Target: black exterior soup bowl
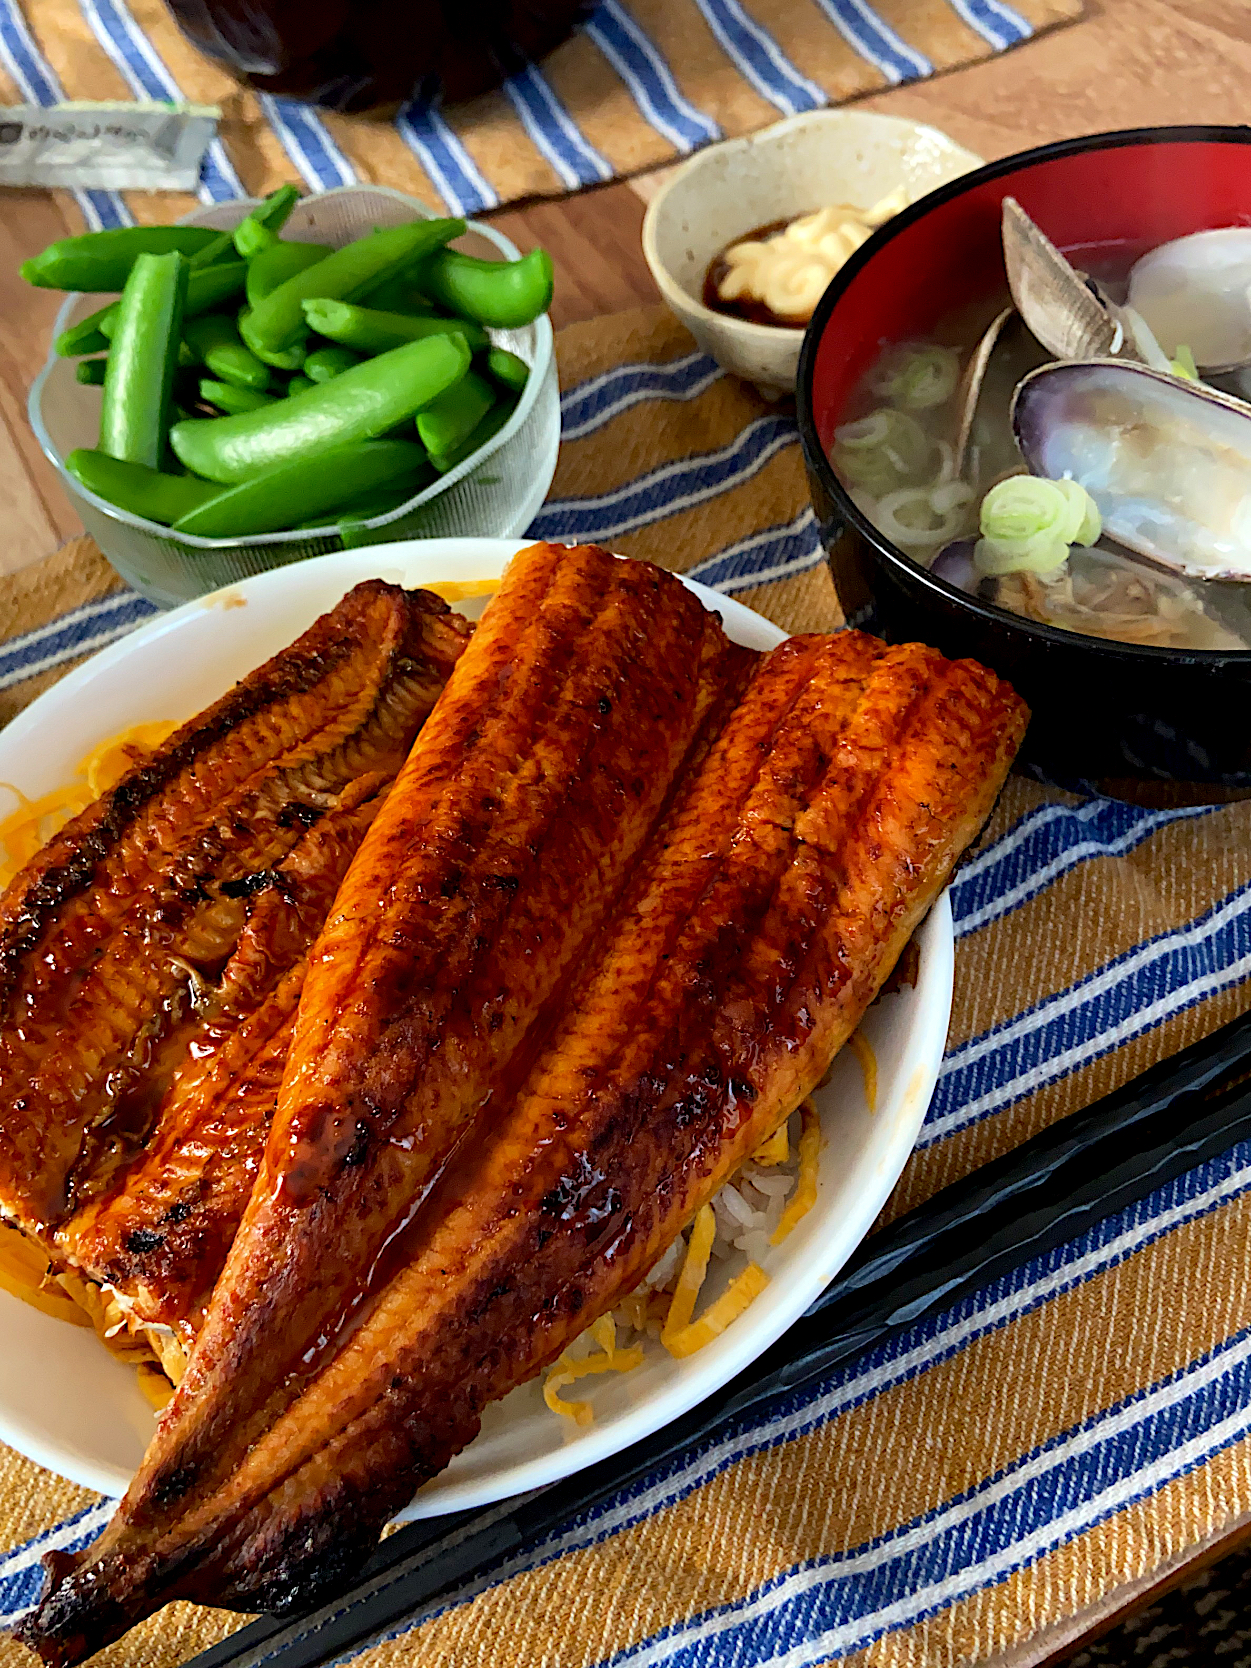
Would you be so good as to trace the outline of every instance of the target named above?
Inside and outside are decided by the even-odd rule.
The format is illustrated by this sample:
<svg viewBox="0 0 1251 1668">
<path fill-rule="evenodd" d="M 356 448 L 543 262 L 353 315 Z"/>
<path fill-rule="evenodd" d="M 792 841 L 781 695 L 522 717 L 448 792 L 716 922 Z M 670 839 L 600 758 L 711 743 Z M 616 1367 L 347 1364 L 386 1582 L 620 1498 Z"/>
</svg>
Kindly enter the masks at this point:
<svg viewBox="0 0 1251 1668">
<path fill-rule="evenodd" d="M 857 385 L 884 345 L 924 338 L 952 311 L 1007 295 L 1000 232 L 1002 198 L 1012 195 L 1079 267 L 1100 255 L 1130 262 L 1152 246 L 1199 230 L 1251 222 L 1251 128 L 1155 128 L 1094 136 L 1024 152 L 973 172 L 923 198 L 868 241 L 827 289 L 806 334 L 797 377 L 798 417 L 811 495 L 846 621 L 892 641 L 924 640 L 951 657 L 973 657 L 1008 678 L 1033 709 L 1022 760 L 1038 772 L 1061 782 L 1087 781 L 1140 798 L 1146 783 L 1172 784 L 1175 798 L 1220 798 L 1251 791 L 1251 651 L 1184 651 L 1123 645 L 1029 621 L 940 581 L 887 540 L 855 505 L 829 463 L 829 446 Z"/>
</svg>

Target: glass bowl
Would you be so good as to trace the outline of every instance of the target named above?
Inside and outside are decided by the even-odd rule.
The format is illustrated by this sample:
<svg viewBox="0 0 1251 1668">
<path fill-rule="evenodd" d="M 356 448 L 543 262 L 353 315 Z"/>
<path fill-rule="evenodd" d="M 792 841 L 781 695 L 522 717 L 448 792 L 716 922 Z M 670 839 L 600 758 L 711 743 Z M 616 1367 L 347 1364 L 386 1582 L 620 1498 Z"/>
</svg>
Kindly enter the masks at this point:
<svg viewBox="0 0 1251 1668">
<path fill-rule="evenodd" d="M 97 445 L 101 389 L 76 382 L 75 359 L 58 357 L 53 350 L 31 390 L 27 411 L 35 434 L 84 526 L 113 567 L 130 585 L 159 607 L 172 606 L 266 570 L 346 547 L 416 537 L 519 537 L 537 513 L 553 477 L 559 445 L 560 409 L 552 327 L 546 315 L 520 330 L 491 330 L 492 340 L 522 357 L 532 369 L 521 399 L 506 425 L 470 458 L 388 514 L 353 525 L 346 539 L 336 526 L 219 540 L 173 534 L 168 528 L 120 510 L 85 489 L 64 467 L 62 460 L 72 449 Z M 374 228 L 433 216 L 421 201 L 381 186 L 350 186 L 301 199 L 283 230 L 286 237 L 341 246 Z M 515 259 L 520 251 L 491 226 L 474 224 L 454 246 L 469 254 Z M 255 204 L 241 199 L 200 209 L 186 217 L 188 223 L 226 229 L 236 225 Z M 101 306 L 106 298 L 76 293 L 68 297 L 56 320 L 53 337 Z"/>
</svg>

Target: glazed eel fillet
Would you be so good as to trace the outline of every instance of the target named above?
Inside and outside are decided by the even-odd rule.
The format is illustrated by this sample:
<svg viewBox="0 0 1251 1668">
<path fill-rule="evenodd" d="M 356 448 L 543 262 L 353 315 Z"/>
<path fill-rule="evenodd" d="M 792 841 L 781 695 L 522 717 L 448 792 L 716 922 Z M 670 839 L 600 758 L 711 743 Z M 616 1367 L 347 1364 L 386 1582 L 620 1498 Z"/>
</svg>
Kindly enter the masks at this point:
<svg viewBox="0 0 1251 1668">
<path fill-rule="evenodd" d="M 300 875 L 327 857 L 336 823 L 359 821 L 362 794 L 373 795 L 398 770 L 468 638 L 470 626 L 437 596 L 371 581 L 358 587 L 295 642 L 173 735 L 157 752 L 57 835 L 0 899 L 0 1214 L 42 1243 L 57 1265 L 74 1261 L 72 1222 L 123 1179 L 162 1125 L 184 1065 L 214 1048 L 269 992 L 238 981 L 216 988 L 251 916 L 265 916 L 263 892 L 274 885 L 288 915 Z M 194 1178 L 185 1165 L 181 1192 L 168 1200 L 177 1225 L 195 1206 Z M 134 1223 L 129 1260 L 158 1237 L 156 1222 Z M 220 1131 L 209 1128 L 189 1165 L 204 1170 Z M 320 904 L 327 909 L 345 860 Z"/>
<path fill-rule="evenodd" d="M 187 1053 L 158 1109 L 145 1147 L 108 1190 L 75 1211 L 54 1233 L 57 1262 L 108 1289 L 140 1324 L 176 1383 L 255 1183 L 277 1100 L 309 956 L 351 860 L 385 797 L 389 779 L 375 774 L 356 778 L 277 866 L 247 878 L 249 911 L 232 956 L 216 984 L 201 983 L 196 1000 L 197 1024 L 189 1035 Z"/>
<path fill-rule="evenodd" d="M 1024 705 L 988 671 L 914 644 L 894 649 L 855 632 L 789 639 L 758 668 L 744 698 L 690 774 L 571 983 L 559 1013 L 513 1094 L 491 1105 L 381 1263 L 370 1300 L 292 1402 L 271 1401 L 269 1422 L 214 1420 L 214 1359 L 204 1347 L 294 1174 L 298 1200 L 309 1200 L 306 1149 L 286 1134 L 297 1108 L 320 1105 L 327 1126 L 367 1106 L 347 1088 L 321 1099 L 306 1086 L 328 1078 L 306 1043 L 331 1029 L 312 982 L 354 903 L 337 910 L 314 964 L 266 1165 L 187 1376 L 132 1490 L 102 1539 L 82 1555 L 50 1555 L 50 1591 L 20 1633 L 50 1664 L 75 1662 L 175 1596 L 249 1609 L 308 1604 L 352 1574 L 387 1519 L 477 1433 L 482 1407 L 536 1373 L 637 1283 L 703 1203 L 818 1082 L 990 811 L 1026 726 Z M 371 830 L 346 887 L 379 885 L 369 862 L 399 787 Z M 377 1008 L 376 985 L 362 979 L 347 1000 L 358 1016 Z M 228 1465 L 214 1466 L 200 1434 L 210 1428 L 231 1451 Z M 372 1122 L 364 1159 L 378 1151 Z M 321 1168 L 322 1198 L 335 1180 Z"/>
</svg>

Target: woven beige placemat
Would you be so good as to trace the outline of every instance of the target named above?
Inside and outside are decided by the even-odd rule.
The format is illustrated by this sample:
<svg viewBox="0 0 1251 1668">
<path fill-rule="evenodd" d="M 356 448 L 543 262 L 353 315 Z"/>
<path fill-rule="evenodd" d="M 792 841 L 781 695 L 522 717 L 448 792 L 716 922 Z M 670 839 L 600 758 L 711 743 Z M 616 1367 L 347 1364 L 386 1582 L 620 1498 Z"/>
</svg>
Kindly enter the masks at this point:
<svg viewBox="0 0 1251 1668">
<path fill-rule="evenodd" d="M 1081 14 L 1080 0 L 756 0 L 600 0 L 583 28 L 530 73 L 513 77 L 505 88 L 443 112 L 417 108 L 392 116 L 343 116 L 249 92 L 185 41 L 161 0 L 3 0 L 0 87 L 6 100 L 184 98 L 222 110 L 221 146 L 210 153 L 204 181 L 207 196 L 258 195 L 291 178 L 320 189 L 363 181 L 389 185 L 456 212 L 475 212 L 527 196 L 558 194 L 664 163 L 718 137 L 742 134 L 799 111 L 841 101 L 987 57 Z M 191 199 L 131 194 L 128 208 L 139 220 L 160 221 L 188 211 Z M 84 208 L 109 220 L 120 211 L 102 201 Z"/>
</svg>

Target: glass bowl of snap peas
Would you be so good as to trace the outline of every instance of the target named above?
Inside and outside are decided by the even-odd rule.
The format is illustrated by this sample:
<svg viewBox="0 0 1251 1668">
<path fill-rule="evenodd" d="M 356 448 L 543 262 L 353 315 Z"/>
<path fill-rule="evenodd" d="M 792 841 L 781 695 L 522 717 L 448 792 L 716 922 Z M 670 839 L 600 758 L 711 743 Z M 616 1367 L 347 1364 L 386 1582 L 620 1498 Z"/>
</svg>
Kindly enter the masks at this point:
<svg viewBox="0 0 1251 1668">
<path fill-rule="evenodd" d="M 491 226 L 440 220 L 421 202 L 385 187 L 353 186 L 300 198 L 292 187 L 261 202 L 241 200 L 200 209 L 138 256 L 128 246 L 53 246 L 22 269 L 31 281 L 57 288 L 90 281 L 91 292 L 71 293 L 58 316 L 48 360 L 30 392 L 29 420 L 85 527 L 121 576 L 157 606 L 172 606 L 276 566 L 343 548 L 416 537 L 519 536 L 536 514 L 552 481 L 559 444 L 559 396 L 550 319 L 551 268 L 541 251 L 524 258 Z M 323 282 L 316 269 L 334 256 Z"/>
</svg>

